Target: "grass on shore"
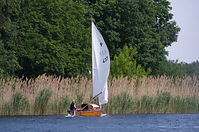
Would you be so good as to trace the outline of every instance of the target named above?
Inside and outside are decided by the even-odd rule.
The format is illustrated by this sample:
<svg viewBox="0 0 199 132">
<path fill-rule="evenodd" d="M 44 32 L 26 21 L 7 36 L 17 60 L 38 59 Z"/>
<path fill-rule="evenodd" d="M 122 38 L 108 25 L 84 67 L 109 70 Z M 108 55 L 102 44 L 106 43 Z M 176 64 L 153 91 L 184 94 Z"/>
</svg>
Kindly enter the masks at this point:
<svg viewBox="0 0 199 132">
<path fill-rule="evenodd" d="M 109 103 L 104 106 L 106 112 L 112 114 L 135 113 L 199 113 L 199 80 L 193 77 L 179 78 L 171 78 L 162 76 L 160 77 L 149 77 L 126 79 L 128 78 L 121 78 L 109 80 Z M 87 78 L 65 78 L 49 76 L 42 75 L 35 79 L 23 80 L 17 78 L 1 79 L 0 82 L 0 115 L 34 115 L 57 114 L 61 114 L 65 113 L 72 99 L 76 99 L 79 104 L 83 102 L 87 102 L 90 100 L 92 91 L 91 84 L 92 81 Z"/>
<path fill-rule="evenodd" d="M 195 97 L 191 97 L 183 98 L 179 96 L 173 97 L 172 97 L 170 93 L 166 92 L 162 92 L 164 93 L 160 93 L 157 97 L 150 97 L 146 95 L 141 98 L 142 99 L 137 99 L 132 97 L 128 94 L 127 93 L 123 93 L 119 95 L 112 97 L 109 104 L 107 104 L 105 108 L 108 113 L 117 114 L 129 114 L 138 113 L 136 114 L 143 113 L 198 113 L 199 111 L 199 99 Z"/>
</svg>

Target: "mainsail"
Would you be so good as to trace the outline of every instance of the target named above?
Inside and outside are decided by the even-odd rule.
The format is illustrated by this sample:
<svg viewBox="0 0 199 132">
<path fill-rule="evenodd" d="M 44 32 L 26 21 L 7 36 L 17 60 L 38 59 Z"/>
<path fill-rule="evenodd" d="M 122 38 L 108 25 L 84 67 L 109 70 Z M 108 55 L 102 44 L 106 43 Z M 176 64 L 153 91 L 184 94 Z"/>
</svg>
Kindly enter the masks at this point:
<svg viewBox="0 0 199 132">
<path fill-rule="evenodd" d="M 108 77 L 110 70 L 110 58 L 108 49 L 104 40 L 101 34 L 98 30 L 93 22 L 92 23 L 92 71 L 93 89 L 93 97 L 98 96 L 100 106 L 102 104 L 106 104 L 108 101 L 108 88 L 107 83 Z"/>
</svg>

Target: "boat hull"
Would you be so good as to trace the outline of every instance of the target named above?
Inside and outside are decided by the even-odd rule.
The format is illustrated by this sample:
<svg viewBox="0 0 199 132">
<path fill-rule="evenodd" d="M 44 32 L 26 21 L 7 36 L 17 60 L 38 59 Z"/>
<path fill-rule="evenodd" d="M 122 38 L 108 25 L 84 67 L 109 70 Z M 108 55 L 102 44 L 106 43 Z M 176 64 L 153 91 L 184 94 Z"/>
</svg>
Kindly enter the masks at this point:
<svg viewBox="0 0 199 132">
<path fill-rule="evenodd" d="M 95 104 L 83 103 L 85 104 L 81 104 L 75 111 L 75 116 L 101 116 L 102 115 L 104 111 L 99 107 L 100 106 Z"/>
<path fill-rule="evenodd" d="M 76 115 L 79 116 L 101 116 L 102 114 L 102 110 L 89 110 L 87 111 L 76 111 Z"/>
</svg>

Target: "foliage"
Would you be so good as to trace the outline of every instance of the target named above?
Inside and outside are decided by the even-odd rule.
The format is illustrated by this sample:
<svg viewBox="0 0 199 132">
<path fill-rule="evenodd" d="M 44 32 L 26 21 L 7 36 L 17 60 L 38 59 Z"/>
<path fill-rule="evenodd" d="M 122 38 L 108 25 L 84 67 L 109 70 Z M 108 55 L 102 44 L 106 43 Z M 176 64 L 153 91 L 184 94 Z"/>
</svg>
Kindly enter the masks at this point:
<svg viewBox="0 0 199 132">
<path fill-rule="evenodd" d="M 104 106 L 106 114 L 107 113 L 113 114 L 116 113 L 120 114 L 125 113 L 127 114 L 132 113 L 195 113 L 199 112 L 199 80 L 194 77 L 176 78 L 163 76 L 159 77 L 153 77 L 149 77 L 135 78 L 128 79 L 127 77 L 121 78 L 114 78 L 109 80 L 109 102 Z M 72 99 L 76 99 L 77 104 L 84 102 L 88 102 L 91 98 L 92 93 L 91 88 L 92 90 L 91 80 L 85 77 L 79 78 L 59 78 L 55 76 L 40 76 L 35 79 L 30 79 L 24 80 L 17 78 L 12 78 L 0 79 L 0 115 L 34 115 L 43 114 L 41 115 L 50 114 L 65 114 L 66 110 L 69 106 Z M 46 87 L 51 87 L 47 90 Z M 98 103 L 96 99 L 96 103 Z"/>
<path fill-rule="evenodd" d="M 83 103 L 84 99 L 84 94 L 79 93 L 75 96 L 77 96 L 76 102 L 79 104 Z"/>
<path fill-rule="evenodd" d="M 67 96 L 63 96 L 65 97 L 62 97 L 56 100 L 56 99 L 51 102 L 50 101 L 50 106 L 52 106 L 48 109 L 51 109 L 48 111 L 53 111 L 54 114 L 61 114 L 66 112 L 66 108 L 68 108 L 71 102 L 70 98 Z"/>
<path fill-rule="evenodd" d="M 161 62 L 159 67 L 157 71 L 156 70 L 156 75 L 163 75 L 175 77 L 193 76 L 196 76 L 199 80 L 199 62 L 197 61 L 190 63 L 191 64 L 181 62 L 180 64 L 176 59 L 176 61 L 172 60 L 167 60 L 169 61 L 163 61 Z"/>
<path fill-rule="evenodd" d="M 171 9 L 170 4 L 167 0 L 109 0 L 111 1 L 105 0 L 100 0 L 96 1 L 90 0 L 85 0 L 90 10 L 88 11 L 89 15 L 87 16 L 92 16 L 97 24 L 104 37 L 110 51 L 111 58 L 113 59 L 116 54 L 117 56 L 126 44 L 129 47 L 136 48 L 138 53 L 137 53 L 135 58 L 138 64 L 140 64 L 145 68 L 152 68 L 152 74 L 154 74 L 159 66 L 160 62 L 166 59 L 165 56 L 168 53 L 165 51 L 165 47 L 170 46 L 173 42 L 177 40 L 177 36 L 180 29 L 176 25 L 175 21 L 172 21 L 172 16 L 173 16 L 170 12 Z"/>
<path fill-rule="evenodd" d="M 14 5 L 14 1 L 10 0 L 4 1 L 6 0 L 0 0 L 0 38 L 0 78 L 9 76 L 14 75 L 16 75 L 16 71 L 22 69 L 22 68 L 19 64 L 18 59 L 16 55 L 16 52 L 10 48 L 13 44 L 16 39 L 16 25 L 15 23 L 11 21 L 11 17 L 12 11 L 11 7 L 15 6 Z"/>
<path fill-rule="evenodd" d="M 3 104 L 1 110 L 1 115 L 11 115 L 12 114 L 11 109 L 12 111 L 11 104 L 8 102 L 7 102 Z"/>
<path fill-rule="evenodd" d="M 174 97 L 171 101 L 170 107 L 171 106 L 173 112 L 185 113 L 186 111 L 186 100 L 181 98 L 180 96 L 178 96 Z"/>
<path fill-rule="evenodd" d="M 107 108 L 106 109 L 109 111 L 111 111 L 118 114 L 119 113 L 125 113 L 132 112 L 134 105 L 134 100 L 129 94 L 125 92 L 111 98 L 110 101 L 109 105 L 105 107 Z"/>
<path fill-rule="evenodd" d="M 183 66 L 187 74 L 187 75 L 192 76 L 197 76 L 198 80 L 199 78 L 199 61 L 198 60 L 189 64 L 185 63 Z"/>
<path fill-rule="evenodd" d="M 0 52 L 0 76 L 10 75 L 31 77 L 37 77 L 37 76 L 45 73 L 48 75 L 60 75 L 65 77 L 82 76 L 88 76 L 91 68 L 91 57 L 90 18 L 92 17 L 104 37 L 110 51 L 111 59 L 120 54 L 125 45 L 129 47 L 137 50 L 137 54 L 135 54 L 134 59 L 138 65 L 137 68 L 140 67 L 146 69 L 150 68 L 152 70 L 151 75 L 156 73 L 161 61 L 165 60 L 166 50 L 165 52 L 165 47 L 170 46 L 172 42 L 176 41 L 179 30 L 174 20 L 172 22 L 172 15 L 170 12 L 171 8 L 168 0 L 5 0 L 0 0 Z"/>
<path fill-rule="evenodd" d="M 47 109 L 47 105 L 51 95 L 52 94 L 50 90 L 48 89 L 44 89 L 42 90 L 41 90 L 39 94 L 35 99 L 35 101 L 34 112 L 40 114 L 44 114 L 45 113 Z"/>
<path fill-rule="evenodd" d="M 4 48 L 2 43 L 0 41 L 0 78 L 5 77 L 9 75 L 14 75 L 16 71 L 21 69 L 22 67 L 19 65 L 18 60 L 16 56 L 14 51 L 6 50 Z"/>
<path fill-rule="evenodd" d="M 17 115 L 22 114 L 28 111 L 30 107 L 30 105 L 26 97 L 20 93 L 18 92 L 17 92 L 13 94 L 11 100 L 9 102 L 5 102 L 2 104 L 2 108 L 1 113 L 3 115 Z"/>
<path fill-rule="evenodd" d="M 6 50 L 10 50 L 14 52 L 13 60 L 17 62 L 13 63 L 8 63 L 12 67 L 16 67 L 14 70 L 18 76 L 24 75 L 30 77 L 35 77 L 41 74 L 46 73 L 50 75 L 75 76 L 88 74 L 90 67 L 89 59 L 88 54 L 90 54 L 89 35 L 89 30 L 83 25 L 84 21 L 84 15 L 86 11 L 83 5 L 79 3 L 76 3 L 71 0 L 25 0 L 27 1 L 21 0 L 10 1 L 1 9 L 7 8 L 10 10 L 2 13 L 3 17 L 6 12 L 5 20 L 6 22 L 1 25 L 0 32 L 0 40 L 2 40 L 1 45 L 1 49 Z M 7 22 L 14 26 L 8 26 Z M 4 67 L 0 68 L 5 71 Z M 13 34 L 12 30 L 16 31 Z M 14 73 L 8 73 L 12 75 Z M 3 64 L 7 66 L 8 64 Z"/>
<path fill-rule="evenodd" d="M 17 114 L 25 111 L 29 108 L 29 104 L 27 98 L 22 95 L 22 94 L 18 92 L 13 95 L 12 104 L 12 110 L 14 110 L 13 114 L 14 113 Z"/>
<path fill-rule="evenodd" d="M 153 110 L 154 105 L 152 104 L 154 104 L 153 99 L 152 97 L 145 95 L 139 100 L 141 101 L 138 101 L 138 105 L 139 103 L 138 107 L 139 109 L 137 110 L 141 113 L 151 113 Z"/>
<path fill-rule="evenodd" d="M 155 107 L 157 112 L 164 113 L 166 113 L 168 111 L 171 98 L 171 97 L 170 93 L 166 92 L 162 92 L 164 93 L 160 93 L 156 99 Z"/>
<path fill-rule="evenodd" d="M 141 65 L 137 65 L 136 60 L 135 61 L 134 57 L 137 53 L 137 51 L 136 50 L 132 48 L 129 48 L 126 46 L 125 45 L 122 51 L 119 55 L 114 57 L 114 61 L 111 62 L 111 73 L 112 77 L 123 77 L 121 76 L 125 77 L 126 76 L 130 78 L 137 76 L 140 77 L 147 75 L 150 73 L 150 69 L 149 69 L 146 71 L 143 69 Z"/>
<path fill-rule="evenodd" d="M 184 77 L 186 74 L 184 67 L 183 68 L 184 64 L 182 63 L 178 63 L 178 61 L 164 61 L 162 62 L 161 62 L 160 66 L 156 74 L 159 75 L 163 75 L 175 77 Z"/>
</svg>

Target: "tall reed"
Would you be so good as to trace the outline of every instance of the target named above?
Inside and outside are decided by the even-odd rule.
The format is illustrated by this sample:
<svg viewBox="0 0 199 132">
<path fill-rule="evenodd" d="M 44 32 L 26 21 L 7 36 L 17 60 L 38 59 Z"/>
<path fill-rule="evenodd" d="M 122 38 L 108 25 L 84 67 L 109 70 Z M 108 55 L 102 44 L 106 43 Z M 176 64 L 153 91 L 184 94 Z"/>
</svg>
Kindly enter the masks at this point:
<svg viewBox="0 0 199 132">
<path fill-rule="evenodd" d="M 50 90 L 48 89 L 42 89 L 39 94 L 35 99 L 34 108 L 34 113 L 39 114 L 44 114 L 47 110 L 47 105 L 51 95 L 52 94 Z"/>
<path fill-rule="evenodd" d="M 114 78 L 108 81 L 109 93 L 109 103 L 105 106 L 106 112 L 111 113 L 175 113 L 194 112 L 198 112 L 199 86 L 199 81 L 196 77 L 176 78 L 172 78 L 164 76 L 158 77 L 152 77 L 134 78 L 130 79 L 126 78 Z M 69 105 L 72 99 L 76 99 L 78 103 L 87 102 L 91 99 L 92 93 L 92 81 L 89 79 L 84 77 L 72 78 L 65 78 L 50 76 L 42 75 L 34 79 L 27 79 L 23 80 L 18 78 L 9 78 L 0 80 L 0 115 L 39 114 L 62 114 L 66 112 L 66 109 Z"/>
</svg>

